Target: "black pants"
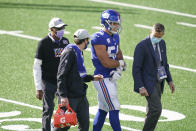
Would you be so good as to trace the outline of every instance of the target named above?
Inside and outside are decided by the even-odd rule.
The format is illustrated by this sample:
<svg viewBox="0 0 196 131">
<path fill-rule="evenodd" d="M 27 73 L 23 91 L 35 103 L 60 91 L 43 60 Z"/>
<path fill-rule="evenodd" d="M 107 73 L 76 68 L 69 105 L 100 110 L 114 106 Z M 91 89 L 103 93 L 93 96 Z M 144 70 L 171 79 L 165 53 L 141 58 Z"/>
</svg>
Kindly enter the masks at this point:
<svg viewBox="0 0 196 131">
<path fill-rule="evenodd" d="M 89 129 L 89 122 L 90 124 L 89 117 L 89 104 L 87 99 L 85 95 L 84 97 L 78 98 L 68 98 L 69 100 L 70 107 L 74 110 L 77 116 L 78 126 L 78 131 L 88 131 Z M 53 131 L 66 131 L 70 128 L 68 127 L 64 128 L 54 128 Z"/>
<path fill-rule="evenodd" d="M 143 131 L 154 131 L 154 130 L 156 126 L 162 111 L 161 96 L 161 86 L 159 82 L 157 82 L 153 91 L 151 95 L 146 97 L 147 103 L 147 113 L 143 129 Z"/>
<path fill-rule="evenodd" d="M 45 131 L 51 131 L 51 118 L 53 114 L 55 103 L 54 105 L 54 100 L 56 93 L 57 89 L 57 85 L 46 81 L 43 81 L 43 106 L 42 121 L 42 130 Z M 60 102 L 60 98 L 59 100 L 60 97 L 58 97 L 59 102 Z"/>
</svg>

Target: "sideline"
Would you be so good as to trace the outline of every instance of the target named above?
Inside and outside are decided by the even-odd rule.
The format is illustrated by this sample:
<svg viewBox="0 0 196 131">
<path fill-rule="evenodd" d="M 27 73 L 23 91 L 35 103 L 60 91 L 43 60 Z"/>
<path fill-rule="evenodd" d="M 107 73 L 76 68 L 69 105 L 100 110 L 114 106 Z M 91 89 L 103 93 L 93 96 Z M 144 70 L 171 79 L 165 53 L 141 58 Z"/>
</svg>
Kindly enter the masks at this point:
<svg viewBox="0 0 196 131">
<path fill-rule="evenodd" d="M 41 40 L 41 38 L 27 35 L 21 34 L 19 34 L 23 32 L 21 31 L 10 31 L 0 30 L 0 34 L 5 34 L 13 36 L 15 36 L 19 37 L 33 40 L 37 40 L 37 41 Z M 178 66 L 169 64 L 170 67 L 176 69 L 187 71 L 192 72 L 196 72 L 196 69 L 193 69 L 185 67 Z M 131 60 L 133 60 L 133 57 L 123 55 L 125 56 L 122 56 L 126 59 Z M 89 48 L 87 48 L 87 51 L 91 51 L 91 49 Z"/>
<path fill-rule="evenodd" d="M 125 3 L 119 2 L 110 1 L 106 0 L 88 0 L 91 1 L 96 2 L 109 4 L 127 7 L 135 8 L 140 9 L 153 11 L 158 12 L 170 14 L 182 16 L 193 18 L 196 18 L 196 15 L 186 13 L 182 13 L 180 12 L 174 11 L 163 9 L 155 8 L 144 6 L 137 5 Z"/>
</svg>

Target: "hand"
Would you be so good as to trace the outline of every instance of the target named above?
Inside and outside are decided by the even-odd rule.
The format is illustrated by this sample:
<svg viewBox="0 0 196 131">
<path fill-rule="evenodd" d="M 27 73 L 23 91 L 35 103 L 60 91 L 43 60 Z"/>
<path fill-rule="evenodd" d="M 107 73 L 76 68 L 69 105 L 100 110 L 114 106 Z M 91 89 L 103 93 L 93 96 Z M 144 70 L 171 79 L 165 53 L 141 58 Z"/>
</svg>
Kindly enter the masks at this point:
<svg viewBox="0 0 196 131">
<path fill-rule="evenodd" d="M 120 69 L 121 71 L 125 71 L 126 69 L 126 64 L 124 60 L 119 60 L 120 66 L 117 68 Z"/>
<path fill-rule="evenodd" d="M 110 72 L 111 77 L 110 80 L 113 81 L 119 80 L 121 77 L 121 70 L 114 70 Z"/>
<path fill-rule="evenodd" d="M 99 81 L 103 79 L 103 75 L 99 74 L 98 75 L 94 75 L 94 81 Z"/>
<path fill-rule="evenodd" d="M 61 104 L 62 108 L 63 106 L 67 107 L 69 103 L 69 101 L 67 97 L 65 98 L 61 97 Z"/>
<path fill-rule="evenodd" d="M 139 91 L 140 95 L 143 96 L 149 96 L 148 92 L 147 92 L 146 88 L 140 88 Z"/>
<path fill-rule="evenodd" d="M 169 86 L 170 86 L 171 93 L 174 93 L 175 89 L 173 82 L 171 82 L 173 81 L 169 82 Z"/>
<path fill-rule="evenodd" d="M 43 96 L 43 91 L 41 90 L 36 90 L 36 98 L 40 100 L 42 100 Z"/>
</svg>

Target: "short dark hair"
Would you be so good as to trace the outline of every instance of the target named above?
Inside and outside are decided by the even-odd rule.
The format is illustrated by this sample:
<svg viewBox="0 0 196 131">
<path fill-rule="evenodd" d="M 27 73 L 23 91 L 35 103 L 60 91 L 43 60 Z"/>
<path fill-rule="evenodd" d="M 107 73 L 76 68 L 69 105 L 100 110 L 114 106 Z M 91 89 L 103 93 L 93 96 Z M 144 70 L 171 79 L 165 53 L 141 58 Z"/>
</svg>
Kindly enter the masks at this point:
<svg viewBox="0 0 196 131">
<path fill-rule="evenodd" d="M 157 32 L 164 32 L 165 30 L 165 28 L 163 24 L 157 23 L 154 25 L 153 26 L 154 30 Z"/>
</svg>

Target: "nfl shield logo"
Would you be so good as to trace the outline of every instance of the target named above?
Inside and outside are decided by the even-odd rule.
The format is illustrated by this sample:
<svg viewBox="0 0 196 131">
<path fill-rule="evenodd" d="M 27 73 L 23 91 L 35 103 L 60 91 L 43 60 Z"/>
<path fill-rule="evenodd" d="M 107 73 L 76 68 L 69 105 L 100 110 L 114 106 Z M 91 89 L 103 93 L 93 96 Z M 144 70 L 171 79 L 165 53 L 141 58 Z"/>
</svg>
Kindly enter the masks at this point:
<svg viewBox="0 0 196 131">
<path fill-rule="evenodd" d="M 108 37 L 107 41 L 109 45 L 110 43 L 110 39 Z"/>
</svg>

